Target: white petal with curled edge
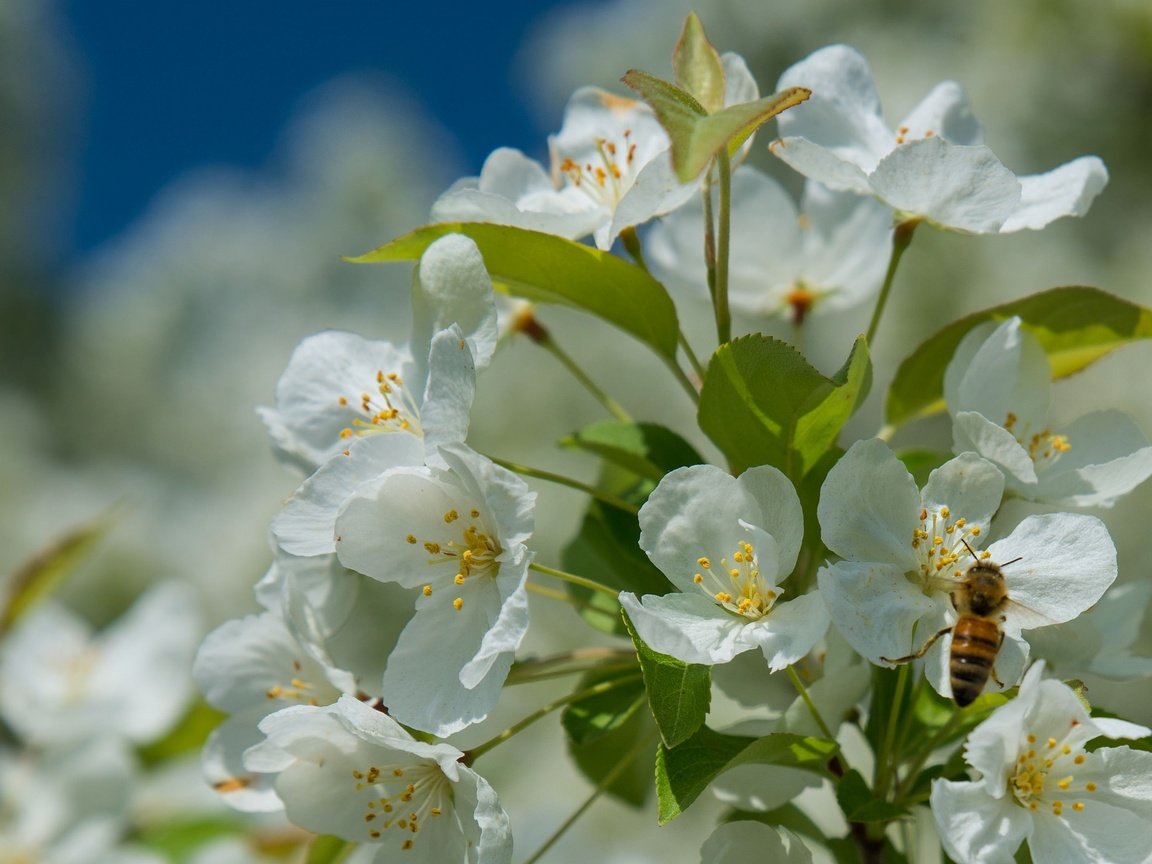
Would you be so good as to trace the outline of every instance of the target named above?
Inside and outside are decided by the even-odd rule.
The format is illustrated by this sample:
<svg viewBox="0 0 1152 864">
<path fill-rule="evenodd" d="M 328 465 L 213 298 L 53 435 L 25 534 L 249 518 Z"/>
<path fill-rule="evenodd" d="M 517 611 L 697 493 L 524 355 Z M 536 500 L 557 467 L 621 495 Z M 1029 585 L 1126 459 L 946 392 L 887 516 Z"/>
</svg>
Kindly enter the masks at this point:
<svg viewBox="0 0 1152 864">
<path fill-rule="evenodd" d="M 1021 491 L 1035 487 L 1037 480 L 1035 465 L 1027 452 L 1010 432 L 977 412 L 968 411 L 956 414 L 953 419 L 953 451 L 959 453 L 974 452 L 998 466 L 1008 476 L 1012 490 Z"/>
<path fill-rule="evenodd" d="M 935 136 L 941 137 L 951 143 L 961 145 L 983 145 L 983 130 L 973 114 L 968 97 L 960 85 L 952 81 L 946 81 L 938 84 L 904 119 L 899 125 L 900 136 L 907 141 Z"/>
<path fill-rule="evenodd" d="M 654 650 L 687 663 L 714 665 L 726 663 L 739 654 L 757 647 L 752 625 L 740 617 L 724 609 L 703 594 L 674 593 L 662 596 L 646 595 L 641 601 L 629 592 L 623 592 L 619 599 L 641 639 Z"/>
<path fill-rule="evenodd" d="M 805 176 L 835 190 L 855 193 L 861 195 L 870 195 L 874 193 L 865 170 L 853 162 L 845 160 L 831 150 L 802 137 L 786 137 L 775 140 L 770 146 L 771 152 L 791 167 Z"/>
<path fill-rule="evenodd" d="M 996 799 L 989 796 L 980 784 L 974 783 L 933 780 L 930 802 L 942 844 L 949 855 L 960 864 L 1009 864 L 1020 845 L 1031 832 L 1032 820 L 1030 813 L 1009 798 Z"/>
<path fill-rule="evenodd" d="M 1004 233 L 1027 229 L 1039 230 L 1060 217 L 1085 215 L 1095 198 L 1108 182 L 1108 173 L 1102 161 L 1096 156 L 1084 156 L 1042 174 L 1021 177 L 1022 196 L 1019 207 L 1005 222 L 1000 231 Z"/>
</svg>

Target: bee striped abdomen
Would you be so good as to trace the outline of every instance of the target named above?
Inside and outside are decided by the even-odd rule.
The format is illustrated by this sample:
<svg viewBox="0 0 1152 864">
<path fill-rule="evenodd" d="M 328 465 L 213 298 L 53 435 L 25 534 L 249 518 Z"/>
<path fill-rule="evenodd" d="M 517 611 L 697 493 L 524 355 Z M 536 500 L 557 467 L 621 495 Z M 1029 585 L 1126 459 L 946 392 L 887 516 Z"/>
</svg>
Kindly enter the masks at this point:
<svg viewBox="0 0 1152 864">
<path fill-rule="evenodd" d="M 961 707 L 971 704 L 981 693 L 991 673 L 1001 642 L 1001 632 L 997 622 L 970 616 L 962 616 L 957 622 L 953 630 L 949 661 L 950 683 L 954 700 Z"/>
</svg>

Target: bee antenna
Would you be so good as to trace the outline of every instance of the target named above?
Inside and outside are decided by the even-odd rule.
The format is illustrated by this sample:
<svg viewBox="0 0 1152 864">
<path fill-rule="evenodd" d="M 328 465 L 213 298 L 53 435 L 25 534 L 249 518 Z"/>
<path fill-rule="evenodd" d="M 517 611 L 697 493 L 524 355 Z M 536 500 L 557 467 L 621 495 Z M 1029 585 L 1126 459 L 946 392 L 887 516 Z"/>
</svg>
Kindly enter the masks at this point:
<svg viewBox="0 0 1152 864">
<path fill-rule="evenodd" d="M 961 541 L 970 554 L 973 558 L 977 558 L 976 554 L 971 547 L 964 538 L 961 538 Z"/>
<path fill-rule="evenodd" d="M 1018 556 L 1018 557 L 1009 561 L 1005 562 L 999 566 L 1001 567 L 1009 565 L 1024 559 L 1023 556 Z"/>
</svg>

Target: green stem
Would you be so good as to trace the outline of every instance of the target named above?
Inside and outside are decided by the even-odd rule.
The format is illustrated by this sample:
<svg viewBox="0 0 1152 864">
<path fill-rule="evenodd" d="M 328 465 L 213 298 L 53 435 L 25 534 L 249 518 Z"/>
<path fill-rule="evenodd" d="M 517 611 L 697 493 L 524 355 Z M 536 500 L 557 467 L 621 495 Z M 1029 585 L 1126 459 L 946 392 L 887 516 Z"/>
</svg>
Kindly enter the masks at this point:
<svg viewBox="0 0 1152 864">
<path fill-rule="evenodd" d="M 595 487 L 569 477 L 544 470 L 535 468 L 495 457 L 488 456 L 494 463 L 518 474 L 559 484 L 585 493 L 606 504 L 633 514 L 638 513 L 639 506 Z"/>
<path fill-rule="evenodd" d="M 568 651 L 536 659 L 531 659 L 518 662 L 513 665 L 506 680 L 507 684 L 529 683 L 549 678 L 587 671 L 591 668 L 603 669 L 614 668 L 618 665 L 604 662 L 619 659 L 621 668 L 637 665 L 635 649 L 623 649 L 604 647 L 593 647 Z"/>
<path fill-rule="evenodd" d="M 688 360 L 695 374 L 700 381 L 703 381 L 705 374 L 705 369 L 696 355 L 682 330 L 678 330 L 678 344 Z"/>
<path fill-rule="evenodd" d="M 919 218 L 912 218 L 896 225 L 894 229 L 891 255 L 884 281 L 865 338 L 871 348 L 880 319 L 888 298 L 900 260 L 911 242 L 914 231 L 921 221 Z"/>
<path fill-rule="evenodd" d="M 642 679 L 641 672 L 636 674 L 602 682 L 579 691 L 569 694 L 543 706 L 487 741 L 467 751 L 464 761 L 469 767 L 481 756 L 557 709 L 570 703 L 606 692 Z"/>
<path fill-rule="evenodd" d="M 622 422 L 631 423 L 633 418 L 625 409 L 593 381 L 557 343 L 549 331 L 541 327 L 542 333 L 534 338 L 536 342 L 550 352 L 576 379 L 606 410 Z"/>
<path fill-rule="evenodd" d="M 607 609 L 595 605 L 564 591 L 547 587 L 533 582 L 526 582 L 526 588 L 529 592 L 568 604 L 582 611 L 587 611 L 602 615 L 615 621 L 619 618 L 617 614 Z"/>
<path fill-rule="evenodd" d="M 566 819 L 535 853 L 525 860 L 524 864 L 536 864 L 566 832 L 588 809 L 618 778 L 643 750 L 652 745 L 653 738 L 639 743 L 620 760 L 602 779 L 593 791 L 568 819 Z"/>
<path fill-rule="evenodd" d="M 924 764 L 933 752 L 945 742 L 959 723 L 961 716 L 959 709 L 954 709 L 952 714 L 949 718 L 931 737 L 921 748 L 905 773 L 905 781 L 914 782 L 917 775 L 922 769 Z M 900 801 L 901 784 L 897 783 L 895 800 Z"/>
<path fill-rule="evenodd" d="M 529 566 L 531 570 L 577 585 L 599 592 L 616 599 L 619 595 L 619 591 L 596 581 L 574 574 L 545 566 L 533 561 Z"/>
<path fill-rule="evenodd" d="M 828 741 L 836 741 L 835 736 L 815 705 L 803 683 L 796 672 L 793 665 L 789 665 L 786 669 L 789 678 L 823 734 Z"/>
<path fill-rule="evenodd" d="M 728 343 L 731 339 L 731 319 L 728 301 L 729 250 L 731 234 L 731 169 L 730 162 L 726 149 L 722 148 L 717 155 L 717 164 L 719 179 L 719 198 L 718 231 L 716 251 L 714 299 L 718 340 L 721 345 Z"/>
<path fill-rule="evenodd" d="M 877 798 L 883 799 L 887 793 L 894 769 L 893 751 L 897 727 L 900 716 L 904 691 L 905 691 L 911 665 L 906 663 L 899 666 L 895 689 L 885 729 L 885 734 L 880 752 L 876 754 L 874 785 L 874 793 Z"/>
</svg>

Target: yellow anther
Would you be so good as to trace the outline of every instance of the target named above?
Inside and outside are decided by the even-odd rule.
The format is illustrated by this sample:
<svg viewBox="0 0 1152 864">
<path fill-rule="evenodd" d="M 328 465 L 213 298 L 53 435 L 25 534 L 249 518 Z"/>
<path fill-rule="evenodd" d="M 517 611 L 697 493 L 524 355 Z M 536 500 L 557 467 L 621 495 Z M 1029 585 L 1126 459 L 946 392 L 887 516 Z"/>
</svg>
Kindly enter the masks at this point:
<svg viewBox="0 0 1152 864">
<path fill-rule="evenodd" d="M 1047 738 L 1047 747 L 1050 749 L 1055 747 L 1057 743 L 1057 739 L 1052 737 Z"/>
<path fill-rule="evenodd" d="M 454 578 L 455 584 L 459 585 L 463 585 L 465 581 L 465 575 L 462 573 L 457 573 Z"/>
<path fill-rule="evenodd" d="M 1062 790 L 1066 790 L 1070 788 L 1073 777 L 1069 776 L 1061 779 L 1057 782 L 1057 786 Z"/>
<path fill-rule="evenodd" d="M 463 600 L 459 596 L 453 600 L 453 605 L 456 611 L 461 611 L 463 604 Z"/>
<path fill-rule="evenodd" d="M 945 519 L 950 518 L 950 509 L 947 505 L 940 507 L 940 516 Z"/>
<path fill-rule="evenodd" d="M 1027 737 L 1028 744 L 1034 744 L 1037 739 L 1035 735 L 1030 733 Z"/>
<path fill-rule="evenodd" d="M 1078 765 L 1083 764 L 1085 760 L 1085 756 L 1083 754 L 1079 754 L 1074 757 L 1074 763 Z"/>
<path fill-rule="evenodd" d="M 698 585 L 702 583 L 703 577 L 701 573 L 696 573 L 693 577 L 694 583 Z"/>
<path fill-rule="evenodd" d="M 709 569 L 711 566 L 710 559 L 703 556 L 699 558 L 698 557 L 697 562 L 700 567 L 704 569 Z"/>
<path fill-rule="evenodd" d="M 446 512 L 443 517 L 444 522 L 449 524 L 459 519 L 459 515 L 455 508 Z"/>
<path fill-rule="evenodd" d="M 1096 792 L 1097 788 L 1096 784 L 1092 782 L 1088 782 L 1085 787 L 1086 791 L 1091 792 Z"/>
<path fill-rule="evenodd" d="M 431 585 L 425 585 L 422 589 L 423 596 L 427 597 L 432 595 L 433 589 Z"/>
<path fill-rule="evenodd" d="M 716 600 L 721 603 L 729 603 L 732 599 L 732 595 L 725 592 L 719 592 L 714 595 Z"/>
<path fill-rule="evenodd" d="M 470 512 L 470 518 L 476 519 L 480 517 L 480 511 L 474 508 Z"/>
<path fill-rule="evenodd" d="M 418 541 L 416 537 L 410 533 L 405 537 L 407 544 L 416 544 Z"/>
<path fill-rule="evenodd" d="M 1078 812 L 1084 810 L 1084 804 L 1078 801 L 1073 803 L 1073 809 Z"/>
</svg>

